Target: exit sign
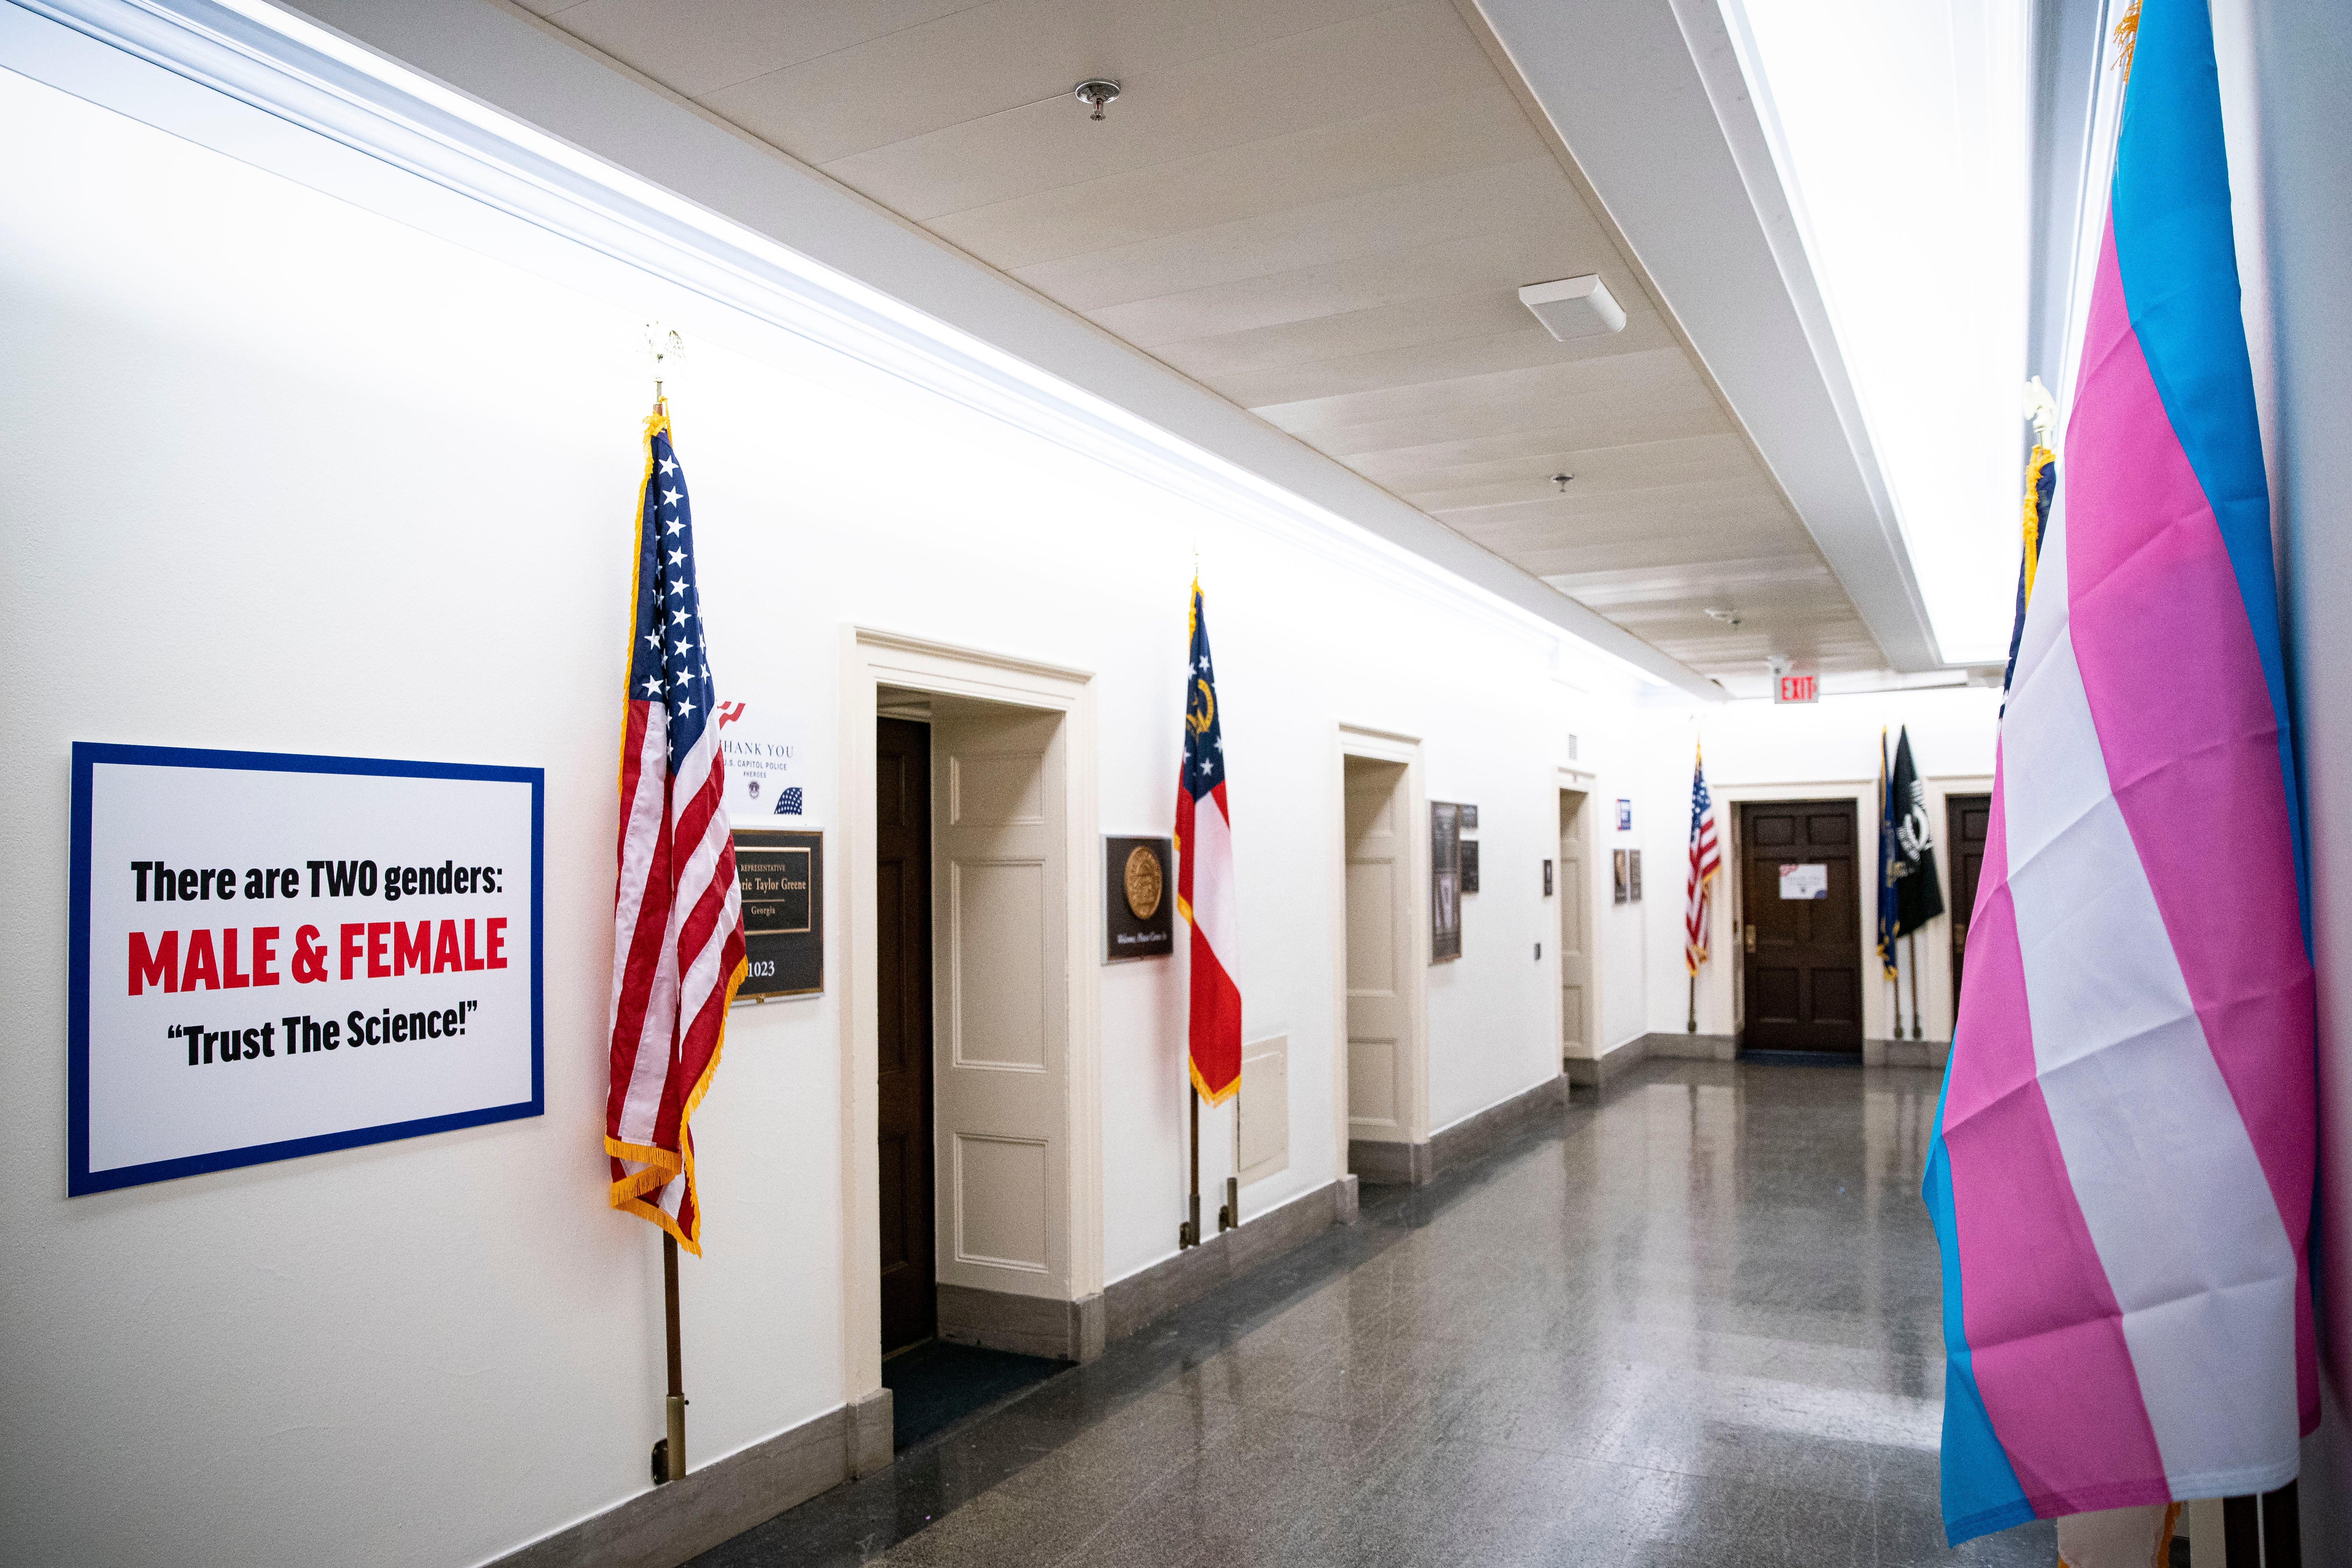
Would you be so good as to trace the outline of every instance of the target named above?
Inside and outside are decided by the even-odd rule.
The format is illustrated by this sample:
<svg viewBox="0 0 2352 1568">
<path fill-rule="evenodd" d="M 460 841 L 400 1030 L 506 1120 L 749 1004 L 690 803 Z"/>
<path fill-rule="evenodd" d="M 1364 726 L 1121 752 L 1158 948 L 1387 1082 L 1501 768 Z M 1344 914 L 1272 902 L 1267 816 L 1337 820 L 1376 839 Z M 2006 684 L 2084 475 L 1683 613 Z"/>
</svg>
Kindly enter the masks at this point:
<svg viewBox="0 0 2352 1568">
<path fill-rule="evenodd" d="M 1818 675 L 1790 673 L 1777 677 L 1774 697 L 1776 703 L 1816 703 L 1819 698 Z"/>
</svg>

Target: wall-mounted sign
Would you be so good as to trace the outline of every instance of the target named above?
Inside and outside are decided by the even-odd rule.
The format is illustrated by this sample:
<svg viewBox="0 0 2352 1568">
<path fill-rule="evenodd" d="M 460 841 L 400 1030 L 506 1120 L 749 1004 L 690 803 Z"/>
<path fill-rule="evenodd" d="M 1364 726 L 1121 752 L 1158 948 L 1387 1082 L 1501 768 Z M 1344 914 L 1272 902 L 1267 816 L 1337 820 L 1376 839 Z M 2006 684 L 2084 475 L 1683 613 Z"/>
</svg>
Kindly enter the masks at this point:
<svg viewBox="0 0 2352 1568">
<path fill-rule="evenodd" d="M 1617 830 L 1621 832 L 1631 831 L 1633 825 L 1632 802 L 1627 798 L 1619 798 L 1616 802 L 1616 819 Z"/>
<path fill-rule="evenodd" d="M 1453 803 L 1431 803 L 1432 937 L 1432 962 L 1455 961 L 1462 955 L 1460 807 Z"/>
<path fill-rule="evenodd" d="M 1628 866 L 1629 902 L 1641 903 L 1643 896 L 1642 850 L 1635 848 L 1627 851 Z"/>
<path fill-rule="evenodd" d="M 720 740 L 727 769 L 725 803 L 731 823 L 764 826 L 788 827 L 797 826 L 794 819 L 813 814 L 815 803 L 808 799 L 808 775 L 801 747 L 788 737 L 793 731 L 779 728 L 782 705 L 755 700 L 723 702 L 719 705 Z"/>
<path fill-rule="evenodd" d="M 1817 674 L 1783 673 L 1775 679 L 1774 701 L 1778 703 L 1816 703 L 1819 697 L 1819 678 Z"/>
<path fill-rule="evenodd" d="M 814 830 L 744 829 L 732 832 L 746 942 L 746 976 L 737 993 L 738 1000 L 819 994 L 824 985 L 824 834 Z"/>
<path fill-rule="evenodd" d="M 1171 841 L 1169 837 L 1105 837 L 1106 962 L 1160 957 L 1172 953 L 1174 893 Z"/>
<path fill-rule="evenodd" d="M 1479 841 L 1465 839 L 1460 843 L 1461 875 L 1461 890 L 1465 895 L 1479 893 L 1480 888 L 1480 847 Z"/>
<path fill-rule="evenodd" d="M 76 1195 L 542 1113 L 541 885 L 542 769 L 80 743 L 73 746 L 68 1016 L 68 1192 Z"/>
<path fill-rule="evenodd" d="M 1783 863 L 1779 866 L 1779 898 L 1783 900 L 1824 900 L 1828 898 L 1827 865 L 1821 863 L 1807 864 Z"/>
<path fill-rule="evenodd" d="M 1479 827 L 1479 807 L 1474 804 L 1463 804 L 1458 806 L 1460 816 L 1459 826 L 1464 832 L 1476 832 Z"/>
<path fill-rule="evenodd" d="M 1554 895 L 1554 861 L 1546 858 L 1542 864 L 1542 891 L 1544 896 L 1549 897 Z"/>
</svg>

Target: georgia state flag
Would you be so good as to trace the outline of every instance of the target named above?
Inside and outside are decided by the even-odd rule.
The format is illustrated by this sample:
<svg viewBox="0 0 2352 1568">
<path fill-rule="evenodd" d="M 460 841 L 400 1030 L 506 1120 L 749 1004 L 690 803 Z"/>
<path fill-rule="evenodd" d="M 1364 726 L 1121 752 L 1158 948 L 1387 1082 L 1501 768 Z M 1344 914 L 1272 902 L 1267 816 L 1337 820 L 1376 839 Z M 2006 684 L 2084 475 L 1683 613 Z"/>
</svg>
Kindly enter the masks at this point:
<svg viewBox="0 0 2352 1568">
<path fill-rule="evenodd" d="M 1238 1088 L 1241 1061 L 1241 996 L 1227 964 L 1237 951 L 1229 805 L 1213 664 L 1198 580 L 1192 584 L 1190 609 L 1190 652 L 1182 766 L 1177 800 L 1175 836 L 1179 858 L 1177 906 L 1191 928 L 1189 1056 L 1192 1079 L 1201 1097 L 1213 1105 L 1230 1098 Z"/>
</svg>

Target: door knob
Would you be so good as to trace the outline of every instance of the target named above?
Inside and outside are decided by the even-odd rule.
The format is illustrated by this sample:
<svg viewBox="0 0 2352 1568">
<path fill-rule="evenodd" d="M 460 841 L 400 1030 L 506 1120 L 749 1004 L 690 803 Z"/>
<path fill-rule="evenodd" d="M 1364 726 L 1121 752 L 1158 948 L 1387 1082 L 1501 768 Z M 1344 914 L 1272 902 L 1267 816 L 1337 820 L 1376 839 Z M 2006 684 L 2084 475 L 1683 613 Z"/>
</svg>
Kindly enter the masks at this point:
<svg viewBox="0 0 2352 1568">
<path fill-rule="evenodd" d="M 1745 948 L 1748 952 L 1752 953 L 1756 951 L 1757 943 L 1756 926 L 1750 922 L 1745 926 Z"/>
</svg>

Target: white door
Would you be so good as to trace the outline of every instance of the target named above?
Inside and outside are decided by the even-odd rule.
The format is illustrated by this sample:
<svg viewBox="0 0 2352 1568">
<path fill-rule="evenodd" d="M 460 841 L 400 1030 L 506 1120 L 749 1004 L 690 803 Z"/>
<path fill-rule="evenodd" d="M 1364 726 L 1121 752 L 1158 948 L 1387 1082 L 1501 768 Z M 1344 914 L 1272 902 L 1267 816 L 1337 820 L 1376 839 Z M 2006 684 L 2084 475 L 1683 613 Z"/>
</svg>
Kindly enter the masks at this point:
<svg viewBox="0 0 2352 1568">
<path fill-rule="evenodd" d="M 1591 918 L 1585 848 L 1589 796 L 1578 792 L 1561 791 L 1560 795 L 1559 875 L 1557 887 L 1560 925 L 1559 959 L 1563 1057 L 1591 1057 L 1591 960 L 1589 949 Z"/>
<path fill-rule="evenodd" d="M 1069 1270 L 1066 1091 L 1067 1078 L 1067 923 L 1063 742 L 1060 715 L 944 697 L 933 700 L 935 1109 L 939 1279 L 943 1283 L 1066 1300 Z"/>
<path fill-rule="evenodd" d="M 1412 950 L 1409 927 L 1400 918 L 1400 910 L 1420 907 L 1412 897 L 1405 765 L 1350 756 L 1345 760 L 1346 953 L 1349 1138 L 1371 1142 L 1411 1142 L 1411 1017 L 1406 970 Z"/>
</svg>

